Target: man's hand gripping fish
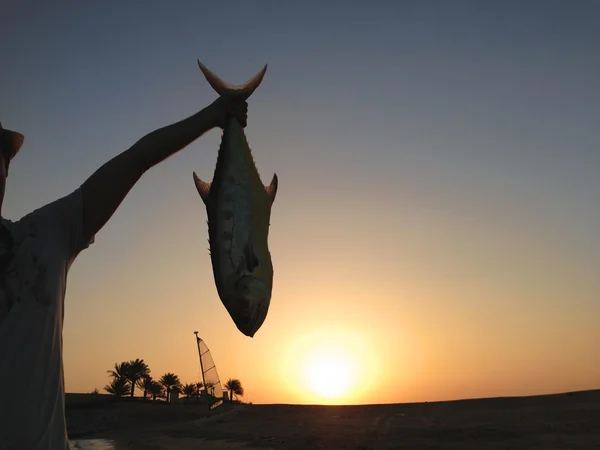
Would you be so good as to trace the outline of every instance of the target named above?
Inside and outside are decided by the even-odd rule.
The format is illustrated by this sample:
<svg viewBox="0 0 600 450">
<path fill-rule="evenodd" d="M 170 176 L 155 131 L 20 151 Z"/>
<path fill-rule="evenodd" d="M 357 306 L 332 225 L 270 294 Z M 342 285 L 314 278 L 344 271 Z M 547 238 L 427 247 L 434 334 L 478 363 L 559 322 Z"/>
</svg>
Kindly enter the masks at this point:
<svg viewBox="0 0 600 450">
<path fill-rule="evenodd" d="M 275 174 L 269 186 L 263 185 L 253 159 L 242 125 L 234 118 L 230 117 L 226 121 L 219 150 L 217 163 L 212 183 L 206 183 L 193 174 L 195 185 L 206 207 L 208 218 L 209 242 L 214 277 L 219 297 L 240 331 L 252 338 L 266 318 L 271 298 L 273 278 L 273 268 L 268 245 L 268 237 L 271 209 L 277 192 L 278 180 Z M 199 61 L 199 66 L 207 81 L 220 96 L 239 96 L 247 99 L 261 83 L 267 69 L 266 65 L 259 73 L 243 85 L 237 86 L 227 85 Z"/>
</svg>

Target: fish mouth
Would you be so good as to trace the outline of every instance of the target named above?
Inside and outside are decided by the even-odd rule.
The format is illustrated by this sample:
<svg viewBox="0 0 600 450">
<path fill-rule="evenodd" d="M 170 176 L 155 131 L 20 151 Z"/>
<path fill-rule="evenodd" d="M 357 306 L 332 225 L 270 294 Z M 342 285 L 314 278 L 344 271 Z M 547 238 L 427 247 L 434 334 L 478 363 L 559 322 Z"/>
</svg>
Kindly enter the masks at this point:
<svg viewBox="0 0 600 450">
<path fill-rule="evenodd" d="M 255 333 L 261 328 L 266 318 L 270 304 L 271 294 L 271 290 L 269 285 L 261 280 L 250 276 L 244 276 L 239 285 L 243 293 L 239 293 L 228 302 L 224 302 L 227 309 L 237 328 L 245 335 L 249 337 L 254 337 Z"/>
<path fill-rule="evenodd" d="M 268 300 L 257 306 L 252 314 L 250 313 L 249 308 L 245 308 L 244 314 L 236 314 L 231 311 L 229 311 L 232 318 L 238 329 L 245 335 L 252 338 L 261 327 L 266 319 L 269 304 Z"/>
<path fill-rule="evenodd" d="M 242 324 L 236 322 L 236 325 L 238 329 L 239 330 L 246 336 L 252 338 L 253 338 L 256 333 L 259 330 L 254 327 L 244 323 Z"/>
</svg>

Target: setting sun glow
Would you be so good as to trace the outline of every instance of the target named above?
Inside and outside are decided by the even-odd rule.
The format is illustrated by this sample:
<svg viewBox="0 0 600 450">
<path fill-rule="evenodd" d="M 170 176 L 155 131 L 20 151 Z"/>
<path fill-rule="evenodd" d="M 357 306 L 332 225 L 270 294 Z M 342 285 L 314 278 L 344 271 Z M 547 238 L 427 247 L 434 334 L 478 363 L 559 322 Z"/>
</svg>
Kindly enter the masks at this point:
<svg viewBox="0 0 600 450">
<path fill-rule="evenodd" d="M 351 385 L 352 378 L 348 364 L 344 361 L 335 357 L 317 362 L 308 369 L 309 375 L 308 380 L 315 393 L 324 398 L 336 398 L 347 393 Z"/>
<path fill-rule="evenodd" d="M 364 393 L 365 389 L 369 390 L 371 381 L 377 378 L 376 370 L 378 366 L 373 354 L 369 349 L 370 343 L 358 333 L 349 330 L 333 328 L 329 326 L 298 337 L 290 345 L 286 345 L 284 354 L 280 362 L 280 373 L 283 379 L 288 380 L 288 387 L 295 395 L 301 403 L 324 404 L 345 404 L 360 401 Z"/>
</svg>

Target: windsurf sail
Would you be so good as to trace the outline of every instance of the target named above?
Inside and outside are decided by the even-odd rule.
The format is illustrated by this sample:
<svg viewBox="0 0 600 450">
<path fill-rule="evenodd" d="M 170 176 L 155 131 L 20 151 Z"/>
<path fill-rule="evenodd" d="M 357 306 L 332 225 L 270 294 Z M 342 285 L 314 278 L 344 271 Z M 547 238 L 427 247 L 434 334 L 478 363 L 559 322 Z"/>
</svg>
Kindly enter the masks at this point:
<svg viewBox="0 0 600 450">
<path fill-rule="evenodd" d="M 214 409 L 215 408 L 223 403 L 223 392 L 221 384 L 215 364 L 209 349 L 204 341 L 198 336 L 198 332 L 195 332 L 199 358 L 200 362 L 200 367 L 205 398 L 206 398 L 210 409 Z"/>
</svg>

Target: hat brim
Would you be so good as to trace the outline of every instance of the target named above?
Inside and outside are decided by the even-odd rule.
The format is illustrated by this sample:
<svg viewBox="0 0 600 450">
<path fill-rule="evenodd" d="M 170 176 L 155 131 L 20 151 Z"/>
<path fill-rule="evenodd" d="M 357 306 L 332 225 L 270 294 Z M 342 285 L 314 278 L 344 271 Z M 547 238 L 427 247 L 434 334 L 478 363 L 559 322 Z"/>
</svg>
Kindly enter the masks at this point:
<svg viewBox="0 0 600 450">
<path fill-rule="evenodd" d="M 10 159 L 14 158 L 20 149 L 23 143 L 24 139 L 24 135 L 15 131 L 10 130 L 6 129 L 0 129 L 0 146 L 5 154 Z"/>
</svg>

